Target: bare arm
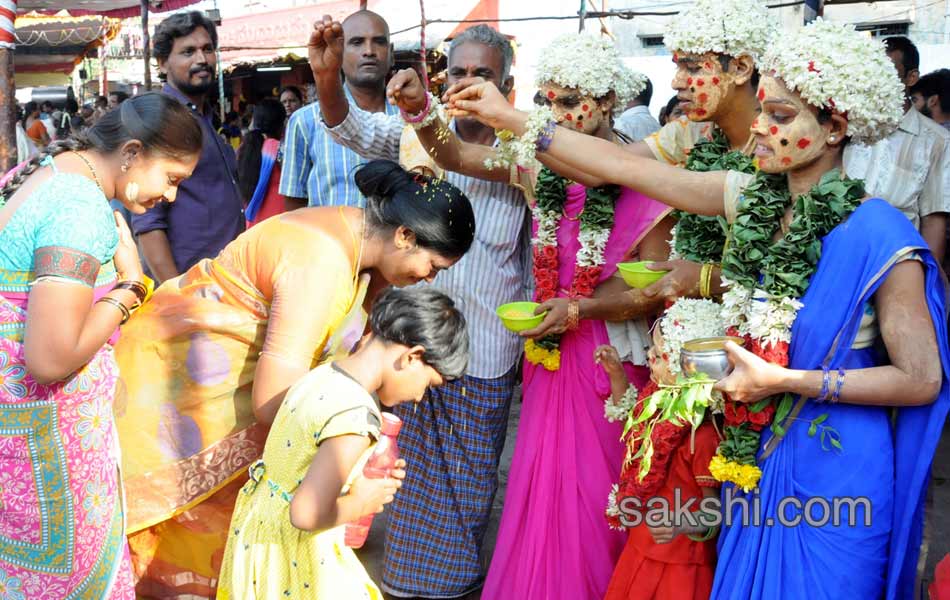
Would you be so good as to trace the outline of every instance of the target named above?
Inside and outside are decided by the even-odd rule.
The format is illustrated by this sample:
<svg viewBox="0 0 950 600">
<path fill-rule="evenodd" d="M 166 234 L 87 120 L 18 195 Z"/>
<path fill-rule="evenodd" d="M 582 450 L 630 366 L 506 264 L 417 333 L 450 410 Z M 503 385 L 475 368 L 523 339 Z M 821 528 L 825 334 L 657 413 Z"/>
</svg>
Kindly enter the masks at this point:
<svg viewBox="0 0 950 600">
<path fill-rule="evenodd" d="M 882 335 L 891 364 L 872 368 L 847 370 L 839 401 L 853 404 L 883 406 L 917 406 L 932 403 L 940 389 L 942 377 L 942 367 L 933 323 L 924 296 L 924 274 L 921 264 L 916 261 L 905 261 L 895 266 L 874 297 Z M 814 398 L 820 396 L 823 385 L 823 372 L 785 369 L 764 361 L 731 343 L 728 351 L 736 366 L 733 374 L 719 382 L 716 387 L 738 401 L 753 402 L 776 393 L 788 392 Z M 836 387 L 835 377 L 831 378 L 831 386 Z"/>
<path fill-rule="evenodd" d="M 946 237 L 948 222 L 948 213 L 934 213 L 926 216 L 921 219 L 921 229 L 920 233 L 927 243 L 938 264 L 942 264 L 945 255 Z"/>
<path fill-rule="evenodd" d="M 252 403 L 255 420 L 261 423 L 271 425 L 290 387 L 297 381 L 309 372 L 308 366 L 283 360 L 279 357 L 262 353 L 255 368 L 254 379 L 252 389 Z"/>
<path fill-rule="evenodd" d="M 391 502 L 405 475 L 403 470 L 404 460 L 396 464 L 400 467 L 390 478 L 370 479 L 357 477 L 347 494 L 341 496 L 341 492 L 351 471 L 371 443 L 368 437 L 353 435 L 342 435 L 322 442 L 303 480 L 294 492 L 290 505 L 290 519 L 294 527 L 307 531 L 322 531 L 355 521 L 365 515 L 381 512 L 385 504 Z"/>
<path fill-rule="evenodd" d="M 349 105 L 343 89 L 343 84 L 340 74 L 342 65 L 343 47 L 343 33 L 341 24 L 334 21 L 328 16 L 324 16 L 322 21 L 315 22 L 308 45 L 309 61 L 314 78 L 321 112 L 326 125 L 332 128 L 343 122 L 349 111 Z"/>
<path fill-rule="evenodd" d="M 631 188 L 675 208 L 702 215 L 724 215 L 723 191 L 727 172 L 691 172 L 638 156 L 604 140 L 558 127 L 547 153 L 570 166 L 593 177 Z M 452 97 L 450 107 L 456 116 L 472 116 L 497 129 L 508 129 L 520 136 L 524 131 L 527 114 L 512 108 L 492 84 L 480 84 L 463 90 Z"/>
<path fill-rule="evenodd" d="M 151 272 L 159 283 L 175 278 L 180 274 L 174 261 L 166 231 L 161 228 L 143 233 L 138 236 L 142 247 L 142 252 Z"/>
<path fill-rule="evenodd" d="M 64 281 L 58 277 L 67 277 L 67 273 L 37 271 L 38 281 L 33 285 L 29 294 L 25 341 L 25 364 L 28 371 L 38 383 L 45 384 L 64 379 L 84 365 L 101 349 L 118 326 L 123 316 L 119 308 L 105 302 L 93 302 L 93 288 L 77 282 L 83 280 L 82 267 L 85 263 L 93 274 L 98 271 L 98 264 L 91 266 L 92 257 L 69 248 L 51 247 L 37 249 L 33 264 L 73 264 L 76 283 Z M 124 279 L 138 281 L 143 279 L 135 245 L 122 216 L 115 215 L 120 241 L 115 257 L 116 266 Z M 133 292 L 126 290 L 114 290 L 105 295 L 131 308 L 137 300 Z"/>
</svg>

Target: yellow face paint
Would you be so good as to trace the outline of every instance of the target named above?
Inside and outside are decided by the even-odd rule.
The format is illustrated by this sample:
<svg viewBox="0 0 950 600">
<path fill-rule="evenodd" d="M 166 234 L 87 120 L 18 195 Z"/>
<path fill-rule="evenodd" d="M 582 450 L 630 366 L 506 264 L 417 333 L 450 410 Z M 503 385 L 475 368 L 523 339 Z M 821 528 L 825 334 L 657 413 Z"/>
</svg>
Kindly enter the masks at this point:
<svg viewBox="0 0 950 600">
<path fill-rule="evenodd" d="M 677 70 L 672 84 L 689 119 L 693 121 L 712 121 L 723 108 L 724 100 L 735 84 L 734 76 L 722 67 L 719 55 L 710 52 L 702 55 L 678 53 L 674 54 Z"/>
<path fill-rule="evenodd" d="M 608 118 L 611 107 L 603 105 L 591 96 L 583 94 L 575 88 L 568 88 L 549 82 L 541 85 L 536 99 L 541 103 L 550 106 L 559 124 L 585 134 L 594 134 L 601 126 L 604 120 Z"/>
<path fill-rule="evenodd" d="M 807 166 L 827 151 L 828 126 L 819 123 L 816 109 L 803 101 L 797 93 L 790 91 L 780 79 L 772 76 L 763 76 L 757 94 L 762 110 L 760 114 L 753 122 L 751 129 L 756 141 L 755 155 L 761 170 L 771 173 L 788 172 Z"/>
</svg>

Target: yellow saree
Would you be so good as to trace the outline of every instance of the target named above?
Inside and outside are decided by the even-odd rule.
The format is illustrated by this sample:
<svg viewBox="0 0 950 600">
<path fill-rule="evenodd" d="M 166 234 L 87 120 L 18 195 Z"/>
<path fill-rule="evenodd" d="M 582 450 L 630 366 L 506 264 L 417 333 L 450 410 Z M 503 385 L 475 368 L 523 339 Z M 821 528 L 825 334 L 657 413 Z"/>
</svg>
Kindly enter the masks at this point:
<svg viewBox="0 0 950 600">
<path fill-rule="evenodd" d="M 260 457 L 268 428 L 254 422 L 251 393 L 258 358 L 263 352 L 310 367 L 351 349 L 362 333 L 367 319 L 362 307 L 370 277 L 358 277 L 353 260 L 335 237 L 289 213 L 264 221 L 232 242 L 214 259 L 206 259 L 179 277 L 164 283 L 124 328 L 116 350 L 121 376 L 116 402 L 116 419 L 123 451 L 122 467 L 127 499 L 128 533 L 141 594 L 166 597 L 213 594 L 236 492 L 246 480 L 246 468 Z M 335 219 L 337 209 L 325 209 L 325 218 Z M 358 255 L 356 235 L 352 235 L 354 256 Z"/>
</svg>

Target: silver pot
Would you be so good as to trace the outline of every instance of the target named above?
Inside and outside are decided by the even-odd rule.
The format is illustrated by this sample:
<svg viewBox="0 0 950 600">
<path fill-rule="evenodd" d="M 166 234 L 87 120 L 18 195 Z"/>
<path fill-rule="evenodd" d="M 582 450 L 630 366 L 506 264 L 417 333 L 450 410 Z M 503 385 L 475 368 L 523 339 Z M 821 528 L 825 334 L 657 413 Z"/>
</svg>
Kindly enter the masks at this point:
<svg viewBox="0 0 950 600">
<path fill-rule="evenodd" d="M 727 336 L 695 339 L 684 343 L 680 353 L 680 366 L 684 375 L 693 376 L 701 373 L 717 381 L 729 375 L 733 369 L 724 348 L 725 342 L 731 341 L 743 346 L 744 342 L 742 338 Z"/>
</svg>

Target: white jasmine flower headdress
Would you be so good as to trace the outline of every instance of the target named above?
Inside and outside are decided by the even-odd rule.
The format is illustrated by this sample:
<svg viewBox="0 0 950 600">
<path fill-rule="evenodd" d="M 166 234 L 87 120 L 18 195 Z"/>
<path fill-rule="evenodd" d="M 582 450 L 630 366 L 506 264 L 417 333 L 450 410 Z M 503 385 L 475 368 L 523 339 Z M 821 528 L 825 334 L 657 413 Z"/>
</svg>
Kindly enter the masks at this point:
<svg viewBox="0 0 950 600">
<path fill-rule="evenodd" d="M 828 22 L 819 18 L 801 29 L 777 40 L 765 57 L 763 73 L 771 71 L 785 83 L 788 88 L 797 91 L 804 100 L 815 107 L 831 109 L 846 115 L 848 119 L 848 133 L 857 143 L 872 144 L 890 135 L 897 127 L 903 115 L 904 87 L 893 64 L 886 54 L 883 43 L 857 31 L 850 25 Z"/>
<path fill-rule="evenodd" d="M 616 94 L 614 113 L 622 112 L 628 103 L 645 88 L 647 79 L 644 75 L 633 71 L 626 67 L 611 40 L 586 34 L 567 34 L 555 38 L 551 44 L 542 51 L 535 78 L 536 85 L 552 82 L 563 87 L 577 89 L 583 94 L 599 99 L 612 91 Z"/>
<path fill-rule="evenodd" d="M 777 23 L 761 0 L 698 0 L 695 4 L 671 20 L 664 37 L 664 43 L 671 51 L 702 55 L 709 52 L 737 57 L 748 54 L 756 61 L 762 56 L 778 29 Z"/>
</svg>

